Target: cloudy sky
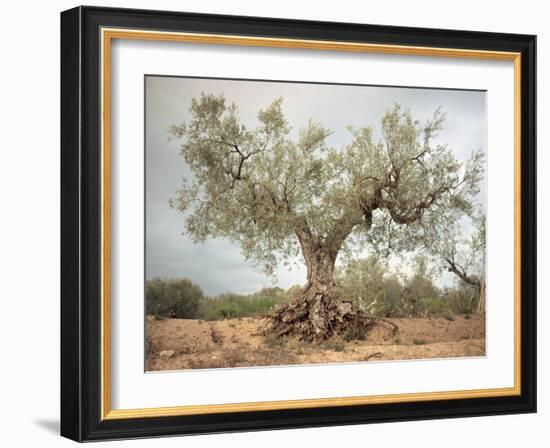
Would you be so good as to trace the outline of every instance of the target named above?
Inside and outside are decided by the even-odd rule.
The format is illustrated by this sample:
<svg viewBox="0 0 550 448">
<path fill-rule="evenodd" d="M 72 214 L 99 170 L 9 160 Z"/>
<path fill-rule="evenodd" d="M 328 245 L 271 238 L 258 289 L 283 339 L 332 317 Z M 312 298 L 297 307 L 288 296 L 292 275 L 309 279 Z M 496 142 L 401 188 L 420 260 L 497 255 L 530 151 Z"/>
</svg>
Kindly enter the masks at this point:
<svg viewBox="0 0 550 448">
<path fill-rule="evenodd" d="M 245 260 L 238 247 L 223 239 L 215 239 L 195 245 L 184 233 L 184 215 L 169 207 L 168 202 L 180 185 L 183 177 L 191 178 L 191 173 L 178 151 L 182 141 L 170 140 L 167 130 L 171 124 L 180 124 L 190 119 L 188 108 L 192 99 L 201 93 L 224 94 L 228 101 L 238 104 L 242 121 L 248 127 L 255 127 L 258 110 L 268 105 L 280 95 L 284 98 L 283 110 L 294 131 L 305 125 L 310 118 L 319 121 L 333 132 L 328 141 L 328 145 L 339 148 L 351 139 L 345 126 L 373 126 L 378 129 L 381 116 L 395 103 L 410 108 L 414 116 L 422 121 L 429 119 L 440 105 L 448 118 L 437 140 L 449 145 L 461 160 L 467 159 L 473 150 L 486 149 L 486 111 L 485 92 L 453 90 L 267 82 L 147 76 L 145 83 L 146 107 L 146 277 L 187 277 L 197 284 L 208 294 L 212 295 L 227 291 L 249 293 L 274 284 L 272 279 L 264 275 L 261 270 Z M 276 284 L 284 288 L 305 282 L 306 268 L 297 260 L 297 265 L 290 270 L 280 266 Z M 484 184 L 478 200 L 485 206 L 485 188 Z"/>
</svg>

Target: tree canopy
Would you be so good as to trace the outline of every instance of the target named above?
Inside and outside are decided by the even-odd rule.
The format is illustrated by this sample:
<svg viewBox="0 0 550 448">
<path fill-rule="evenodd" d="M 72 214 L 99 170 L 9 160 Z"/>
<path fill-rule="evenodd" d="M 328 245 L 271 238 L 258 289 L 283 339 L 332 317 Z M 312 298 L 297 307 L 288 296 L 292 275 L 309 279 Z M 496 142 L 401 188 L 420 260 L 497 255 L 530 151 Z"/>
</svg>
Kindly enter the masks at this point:
<svg viewBox="0 0 550 448">
<path fill-rule="evenodd" d="M 312 119 L 296 131 L 292 130 L 283 112 L 283 99 L 279 98 L 258 112 L 256 126 L 250 129 L 241 122 L 237 105 L 228 103 L 224 97 L 203 93 L 190 104 L 191 121 L 170 127 L 171 136 L 182 140 L 181 152 L 193 175 L 183 183 L 170 204 L 185 214 L 185 231 L 197 242 L 214 236 L 227 238 L 241 247 L 245 257 L 261 265 L 267 273 L 273 273 L 278 261 L 289 261 L 301 251 L 306 259 L 313 248 L 322 247 L 334 260 L 342 249 L 369 246 L 381 254 L 412 249 L 420 244 L 434 246 L 459 217 L 473 212 L 480 181 L 484 175 L 484 156 L 481 150 L 473 151 L 469 159 L 461 162 L 447 145 L 433 143 L 446 117 L 439 108 L 430 120 L 422 123 L 414 119 L 410 111 L 396 104 L 382 116 L 378 133 L 370 126 L 349 129 L 351 140 L 341 148 L 332 148 L 326 143 L 331 131 Z"/>
</svg>

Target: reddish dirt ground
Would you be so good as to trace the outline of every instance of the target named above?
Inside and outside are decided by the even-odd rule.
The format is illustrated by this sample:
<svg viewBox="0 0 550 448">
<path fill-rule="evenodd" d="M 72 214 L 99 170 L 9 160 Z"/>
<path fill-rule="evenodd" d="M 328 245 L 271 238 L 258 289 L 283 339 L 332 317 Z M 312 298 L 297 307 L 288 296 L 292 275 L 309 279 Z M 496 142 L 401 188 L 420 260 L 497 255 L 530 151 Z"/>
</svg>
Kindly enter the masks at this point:
<svg viewBox="0 0 550 448">
<path fill-rule="evenodd" d="M 365 341 L 346 341 L 334 339 L 319 344 L 302 342 L 295 339 L 275 339 L 260 335 L 264 320 L 249 318 L 214 321 L 179 319 L 156 320 L 150 316 L 146 317 L 147 331 L 147 370 L 169 370 L 304 364 L 417 359 L 485 356 L 485 320 L 483 315 L 472 315 L 468 317 L 456 316 L 453 321 L 441 318 L 425 319 L 389 319 L 400 327 L 398 334 L 394 337 L 387 326 L 376 326 Z"/>
</svg>

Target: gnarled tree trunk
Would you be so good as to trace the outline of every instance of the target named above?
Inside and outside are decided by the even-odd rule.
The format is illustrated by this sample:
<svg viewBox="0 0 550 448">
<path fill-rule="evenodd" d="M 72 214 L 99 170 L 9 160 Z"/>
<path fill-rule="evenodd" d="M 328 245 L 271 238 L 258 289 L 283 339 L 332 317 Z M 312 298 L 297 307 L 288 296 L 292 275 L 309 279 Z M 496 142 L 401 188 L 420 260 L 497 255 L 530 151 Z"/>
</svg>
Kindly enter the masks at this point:
<svg viewBox="0 0 550 448">
<path fill-rule="evenodd" d="M 351 302 L 342 301 L 334 283 L 334 267 L 336 257 L 323 247 L 318 247 L 311 250 L 303 250 L 308 272 L 308 281 L 301 294 L 290 302 L 281 306 L 269 315 L 266 333 L 279 337 L 284 336 L 298 336 L 301 340 L 320 341 L 339 335 L 349 339 L 364 339 L 371 328 L 380 320 L 368 315 L 363 311 L 355 309 Z M 384 321 L 392 327 L 391 331 L 395 334 L 397 327 L 389 321 Z"/>
</svg>

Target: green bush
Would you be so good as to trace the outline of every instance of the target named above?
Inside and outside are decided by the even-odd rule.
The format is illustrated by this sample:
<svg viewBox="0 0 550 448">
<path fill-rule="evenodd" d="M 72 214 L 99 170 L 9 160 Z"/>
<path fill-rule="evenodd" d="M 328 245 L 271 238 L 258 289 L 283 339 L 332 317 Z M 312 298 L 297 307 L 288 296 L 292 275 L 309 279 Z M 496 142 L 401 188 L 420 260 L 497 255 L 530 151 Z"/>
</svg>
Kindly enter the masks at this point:
<svg viewBox="0 0 550 448">
<path fill-rule="evenodd" d="M 437 297 L 429 297 L 420 300 L 420 307 L 424 315 L 431 317 L 444 317 L 452 314 L 452 311 L 447 300 L 443 298 Z"/>
<path fill-rule="evenodd" d="M 187 318 L 192 319 L 198 317 L 201 302 L 204 300 L 204 294 L 200 287 L 192 283 L 190 280 L 182 278 L 172 279 L 165 279 L 155 278 L 146 282 L 146 314 L 155 316 L 157 318 Z"/>
<path fill-rule="evenodd" d="M 406 279 L 403 292 L 401 297 L 403 308 L 409 316 L 418 317 L 424 317 L 438 315 L 447 311 L 445 302 L 439 300 L 440 293 L 434 283 L 435 273 L 428 263 L 428 259 L 420 254 L 413 259 L 412 264 L 413 274 Z"/>
<path fill-rule="evenodd" d="M 290 294 L 286 291 L 279 287 L 265 288 L 253 294 L 247 295 L 232 293 L 224 293 L 212 298 L 206 297 L 200 287 L 194 284 L 189 279 L 167 279 L 155 278 L 146 282 L 146 314 L 154 316 L 158 319 L 167 318 L 181 318 L 214 320 L 247 317 L 262 317 L 279 303 L 283 303 L 289 299 Z"/>
<path fill-rule="evenodd" d="M 280 297 L 272 291 L 267 293 L 263 290 L 259 292 L 251 295 L 241 295 L 233 293 L 223 293 L 214 298 L 203 300 L 201 314 L 204 319 L 209 320 L 215 320 L 236 318 L 264 316 L 268 311 L 280 303 Z"/>
<path fill-rule="evenodd" d="M 450 308 L 454 314 L 462 314 L 467 315 L 475 311 L 479 300 L 477 291 L 473 287 L 465 286 L 460 286 L 460 287 L 449 290 L 446 296 Z"/>
<path fill-rule="evenodd" d="M 344 300 L 350 301 L 359 308 L 373 315 L 390 317 L 399 314 L 401 306 L 401 296 L 403 287 L 398 277 L 394 274 L 388 273 L 386 266 L 375 257 L 367 259 L 353 260 L 343 269 L 338 270 L 337 275 L 337 287 Z"/>
</svg>

